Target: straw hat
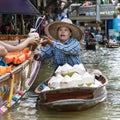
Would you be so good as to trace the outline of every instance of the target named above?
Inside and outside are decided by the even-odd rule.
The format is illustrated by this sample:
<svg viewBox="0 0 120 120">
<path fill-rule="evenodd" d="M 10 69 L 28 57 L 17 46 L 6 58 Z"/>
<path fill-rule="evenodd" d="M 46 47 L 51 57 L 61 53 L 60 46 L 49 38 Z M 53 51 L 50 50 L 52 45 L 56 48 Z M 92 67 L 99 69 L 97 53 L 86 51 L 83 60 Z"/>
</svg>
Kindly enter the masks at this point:
<svg viewBox="0 0 120 120">
<path fill-rule="evenodd" d="M 76 38 L 79 42 L 83 37 L 83 33 L 81 29 L 75 25 L 74 25 L 70 19 L 66 18 L 64 19 L 63 19 L 60 21 L 58 21 L 52 22 L 47 25 L 46 25 L 45 29 L 45 33 L 49 38 L 54 39 L 58 39 L 58 33 L 57 35 L 58 28 L 62 27 L 63 26 L 67 27 L 68 28 L 72 31 L 72 37 Z"/>
<path fill-rule="evenodd" d="M 89 32 L 89 34 L 92 38 L 96 38 L 95 37 L 94 33 Z"/>
</svg>

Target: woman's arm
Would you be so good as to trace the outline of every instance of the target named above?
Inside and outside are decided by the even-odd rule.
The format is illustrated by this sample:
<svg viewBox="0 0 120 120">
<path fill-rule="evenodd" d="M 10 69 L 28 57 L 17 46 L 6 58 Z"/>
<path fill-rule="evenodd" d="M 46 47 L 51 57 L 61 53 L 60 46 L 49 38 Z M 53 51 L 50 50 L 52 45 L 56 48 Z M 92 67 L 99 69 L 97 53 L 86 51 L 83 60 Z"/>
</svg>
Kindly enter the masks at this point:
<svg viewBox="0 0 120 120">
<path fill-rule="evenodd" d="M 34 37 L 28 37 L 26 40 L 19 44 L 15 46 L 13 45 L 11 45 L 2 41 L 0 41 L 0 45 L 2 45 L 6 48 L 8 52 L 20 51 L 24 49 L 24 48 L 29 46 L 30 45 L 37 45 L 36 37 L 32 36 Z"/>
<path fill-rule="evenodd" d="M 6 51 L 5 47 L 0 45 L 0 57 L 5 56 L 7 53 L 7 49 Z"/>
</svg>

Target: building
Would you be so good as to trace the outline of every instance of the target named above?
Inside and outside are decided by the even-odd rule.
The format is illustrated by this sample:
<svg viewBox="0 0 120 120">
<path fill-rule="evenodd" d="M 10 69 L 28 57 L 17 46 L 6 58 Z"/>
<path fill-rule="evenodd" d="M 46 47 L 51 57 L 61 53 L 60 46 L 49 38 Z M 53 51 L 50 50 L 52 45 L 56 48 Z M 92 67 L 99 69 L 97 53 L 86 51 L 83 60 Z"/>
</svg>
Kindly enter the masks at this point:
<svg viewBox="0 0 120 120">
<path fill-rule="evenodd" d="M 94 29 L 101 32 L 102 35 L 107 36 L 112 35 L 110 34 L 115 34 L 117 35 L 120 30 L 117 29 L 120 28 L 115 26 L 115 25 L 119 26 L 120 22 L 119 24 L 120 19 L 118 20 L 115 15 L 117 15 L 118 13 L 116 14 L 116 5 L 110 4 L 102 4 L 94 3 L 94 4 L 87 6 L 82 5 L 84 4 L 71 4 L 69 14 L 69 18 L 73 20 L 73 21 L 77 23 L 76 24 L 80 26 L 84 26 L 84 28 L 90 30 L 90 29 Z M 98 7 L 100 8 L 97 8 Z"/>
</svg>

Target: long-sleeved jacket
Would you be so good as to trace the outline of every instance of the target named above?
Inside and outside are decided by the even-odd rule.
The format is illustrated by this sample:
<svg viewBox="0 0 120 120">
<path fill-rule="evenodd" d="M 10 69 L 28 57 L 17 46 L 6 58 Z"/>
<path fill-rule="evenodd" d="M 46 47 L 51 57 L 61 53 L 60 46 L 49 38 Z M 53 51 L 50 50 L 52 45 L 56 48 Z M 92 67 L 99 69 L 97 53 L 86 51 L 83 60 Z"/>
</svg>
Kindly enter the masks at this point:
<svg viewBox="0 0 120 120">
<path fill-rule="evenodd" d="M 67 63 L 72 66 L 76 64 L 80 64 L 81 63 L 80 52 L 80 45 L 79 41 L 74 38 L 71 38 L 68 40 L 63 44 L 58 40 L 54 40 L 53 42 L 53 46 L 47 45 L 42 49 L 38 52 L 41 54 L 41 59 L 40 59 L 41 61 L 49 57 L 52 57 L 53 59 L 53 60 L 55 67 L 56 68 L 61 65 L 65 65 L 63 64 Z"/>
</svg>

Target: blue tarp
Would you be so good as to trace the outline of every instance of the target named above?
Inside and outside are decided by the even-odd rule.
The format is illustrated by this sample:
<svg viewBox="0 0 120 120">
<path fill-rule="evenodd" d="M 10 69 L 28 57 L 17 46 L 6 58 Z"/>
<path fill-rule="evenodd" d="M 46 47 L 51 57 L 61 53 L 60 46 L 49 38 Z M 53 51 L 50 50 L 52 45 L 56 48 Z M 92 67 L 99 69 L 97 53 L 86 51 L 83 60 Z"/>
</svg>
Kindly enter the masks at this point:
<svg viewBox="0 0 120 120">
<path fill-rule="evenodd" d="M 34 14 L 32 15 L 36 14 L 39 14 L 39 12 L 29 0 L 0 0 L 0 13 L 3 14 L 20 14 L 31 15 Z"/>
<path fill-rule="evenodd" d="M 117 18 L 113 19 L 113 28 L 116 32 L 120 32 L 120 18 Z"/>
</svg>

